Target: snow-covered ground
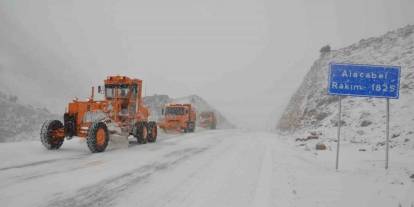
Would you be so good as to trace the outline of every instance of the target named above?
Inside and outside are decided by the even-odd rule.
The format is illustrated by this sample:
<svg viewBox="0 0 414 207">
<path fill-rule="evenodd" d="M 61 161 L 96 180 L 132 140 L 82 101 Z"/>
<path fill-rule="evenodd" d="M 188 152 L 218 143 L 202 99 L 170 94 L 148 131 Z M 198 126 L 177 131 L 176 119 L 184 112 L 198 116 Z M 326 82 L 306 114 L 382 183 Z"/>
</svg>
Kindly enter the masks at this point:
<svg viewBox="0 0 414 207">
<path fill-rule="evenodd" d="M 374 151 L 362 151 L 354 144 L 344 144 L 341 149 L 340 171 L 334 170 L 335 150 L 334 145 L 325 151 L 305 150 L 294 145 L 292 139 L 271 133 L 236 130 L 217 130 L 215 131 L 201 131 L 193 134 L 173 135 L 161 135 L 156 144 L 135 145 L 132 140 L 129 149 L 110 149 L 103 153 L 91 154 L 84 143 L 78 139 L 67 141 L 59 151 L 47 151 L 37 142 L 4 143 L 0 145 L 0 206 L 168 206 L 261 206 L 347 206 L 395 206 L 414 207 L 414 179 L 409 178 L 414 172 L 414 151 L 391 151 L 390 170 L 384 170 L 384 152 L 380 150 Z"/>
</svg>

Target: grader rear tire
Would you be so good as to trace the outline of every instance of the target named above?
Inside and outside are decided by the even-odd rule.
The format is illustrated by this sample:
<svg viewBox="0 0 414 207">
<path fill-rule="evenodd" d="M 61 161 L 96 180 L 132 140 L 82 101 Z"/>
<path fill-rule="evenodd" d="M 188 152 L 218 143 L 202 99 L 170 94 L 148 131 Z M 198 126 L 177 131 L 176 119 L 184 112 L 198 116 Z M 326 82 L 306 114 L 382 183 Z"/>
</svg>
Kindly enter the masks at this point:
<svg viewBox="0 0 414 207">
<path fill-rule="evenodd" d="M 155 142 L 156 142 L 158 131 L 156 122 L 149 122 L 148 125 L 148 142 L 152 143 Z"/>
<path fill-rule="evenodd" d="M 139 144 L 146 144 L 148 140 L 148 130 L 147 123 L 145 122 L 137 122 L 134 127 L 133 134 Z"/>
<path fill-rule="evenodd" d="M 64 137 L 53 137 L 52 134 L 53 131 L 64 127 L 61 121 L 57 120 L 49 120 L 45 122 L 44 123 L 41 128 L 40 138 L 42 143 L 44 147 L 50 150 L 55 150 L 59 149 L 62 145 L 64 141 Z"/>
<path fill-rule="evenodd" d="M 90 127 L 88 133 L 87 139 L 87 143 L 88 147 L 92 153 L 102 152 L 105 151 L 109 141 L 109 133 L 106 124 L 102 122 L 94 122 Z"/>
</svg>

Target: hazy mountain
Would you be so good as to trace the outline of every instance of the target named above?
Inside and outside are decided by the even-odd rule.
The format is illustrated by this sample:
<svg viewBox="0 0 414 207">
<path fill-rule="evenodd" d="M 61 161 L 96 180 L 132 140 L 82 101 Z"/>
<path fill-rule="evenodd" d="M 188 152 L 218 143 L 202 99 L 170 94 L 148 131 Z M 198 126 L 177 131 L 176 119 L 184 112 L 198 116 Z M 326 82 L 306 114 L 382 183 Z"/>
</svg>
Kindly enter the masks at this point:
<svg viewBox="0 0 414 207">
<path fill-rule="evenodd" d="M 39 136 L 41 126 L 45 120 L 50 119 L 59 119 L 58 116 L 51 113 L 45 108 L 36 108 L 30 105 L 26 105 L 19 103 L 17 96 L 11 95 L 7 95 L 4 93 L 0 92 L 0 142 L 15 141 L 28 140 L 33 139 L 37 139 Z"/>
<path fill-rule="evenodd" d="M 393 65 L 401 66 L 401 79 L 400 100 L 391 100 L 391 120 L 390 125 L 393 144 L 406 143 L 414 136 L 414 61 L 414 26 L 407 26 L 397 30 L 389 32 L 382 36 L 365 39 L 342 49 L 332 50 L 326 47 L 322 49 L 320 58 L 316 60 L 304 79 L 302 84 L 292 97 L 276 128 L 284 132 L 307 133 L 311 131 L 320 131 L 325 138 L 336 138 L 336 129 L 338 110 L 337 102 L 338 98 L 327 94 L 328 66 L 330 62 L 347 63 Z M 385 121 L 385 111 L 386 103 L 384 99 L 359 98 L 355 97 L 345 97 L 343 101 L 343 115 L 344 127 L 342 132 L 344 138 L 357 142 L 379 142 L 384 141 Z"/>
<path fill-rule="evenodd" d="M 217 117 L 217 128 L 234 128 L 234 125 L 229 122 L 223 115 L 208 103 L 202 98 L 196 95 L 192 95 L 184 97 L 178 98 L 171 98 L 167 95 L 154 95 L 152 96 L 148 96 L 144 97 L 144 104 L 150 108 L 151 112 L 151 119 L 155 120 L 159 120 L 162 116 L 161 114 L 162 108 L 165 104 L 170 103 L 191 103 L 195 107 L 198 114 L 204 111 L 214 111 Z"/>
</svg>

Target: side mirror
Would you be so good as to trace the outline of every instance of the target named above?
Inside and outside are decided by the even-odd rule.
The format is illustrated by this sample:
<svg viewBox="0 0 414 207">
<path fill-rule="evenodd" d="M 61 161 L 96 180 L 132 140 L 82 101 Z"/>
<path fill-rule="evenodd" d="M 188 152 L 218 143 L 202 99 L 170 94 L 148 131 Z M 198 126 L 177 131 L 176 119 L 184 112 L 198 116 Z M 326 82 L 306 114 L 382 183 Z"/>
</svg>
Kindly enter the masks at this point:
<svg viewBox="0 0 414 207">
<path fill-rule="evenodd" d="M 162 115 L 164 115 L 164 107 L 162 110 Z"/>
</svg>

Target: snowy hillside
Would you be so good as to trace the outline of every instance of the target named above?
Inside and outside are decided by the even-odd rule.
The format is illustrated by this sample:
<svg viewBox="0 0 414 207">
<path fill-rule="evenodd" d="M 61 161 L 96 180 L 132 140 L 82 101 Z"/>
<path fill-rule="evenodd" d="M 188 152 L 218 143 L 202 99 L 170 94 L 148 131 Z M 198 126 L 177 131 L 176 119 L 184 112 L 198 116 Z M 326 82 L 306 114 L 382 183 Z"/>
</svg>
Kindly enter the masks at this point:
<svg viewBox="0 0 414 207">
<path fill-rule="evenodd" d="M 373 64 L 402 66 L 400 100 L 391 100 L 391 120 L 390 124 L 391 146 L 399 146 L 414 147 L 414 47 L 414 26 L 406 26 L 406 27 L 393 31 L 379 37 L 364 39 L 355 44 L 338 50 L 331 50 L 327 47 L 322 49 L 320 58 L 316 60 L 297 91 L 293 96 L 278 124 L 277 129 L 283 132 L 293 132 L 300 136 L 304 136 L 313 131 L 321 134 L 322 139 L 336 139 L 336 128 L 338 111 L 337 107 L 337 97 L 327 95 L 328 66 L 330 62 L 343 63 Z M 385 115 L 386 100 L 378 99 L 347 97 L 343 99 L 343 126 L 342 135 L 344 139 L 356 143 L 371 143 L 379 146 L 383 145 L 385 133 Z"/>
<path fill-rule="evenodd" d="M 0 142 L 16 141 L 29 140 L 38 138 L 39 131 L 42 124 L 45 120 L 50 119 L 55 119 L 60 118 L 52 114 L 46 109 L 35 108 L 29 105 L 24 105 L 18 102 L 17 96 L 9 95 L 0 92 Z"/>
<path fill-rule="evenodd" d="M 223 129 L 234 128 L 234 125 L 229 122 L 222 114 L 213 107 L 207 103 L 204 99 L 196 95 L 192 95 L 184 97 L 178 98 L 171 98 L 167 95 L 156 95 L 144 97 L 144 104 L 151 109 L 151 119 L 155 120 L 159 120 L 162 116 L 161 114 L 162 108 L 165 104 L 170 103 L 189 103 L 193 104 L 196 108 L 197 114 L 198 114 L 204 111 L 214 111 L 217 116 L 217 127 Z"/>
<path fill-rule="evenodd" d="M 163 106 L 171 101 L 171 98 L 167 95 L 154 95 L 152 96 L 147 96 L 143 98 L 144 104 L 145 105 L 150 108 L 151 115 L 150 119 L 157 121 L 160 119 L 162 115 L 161 114 L 162 108 Z"/>
</svg>

